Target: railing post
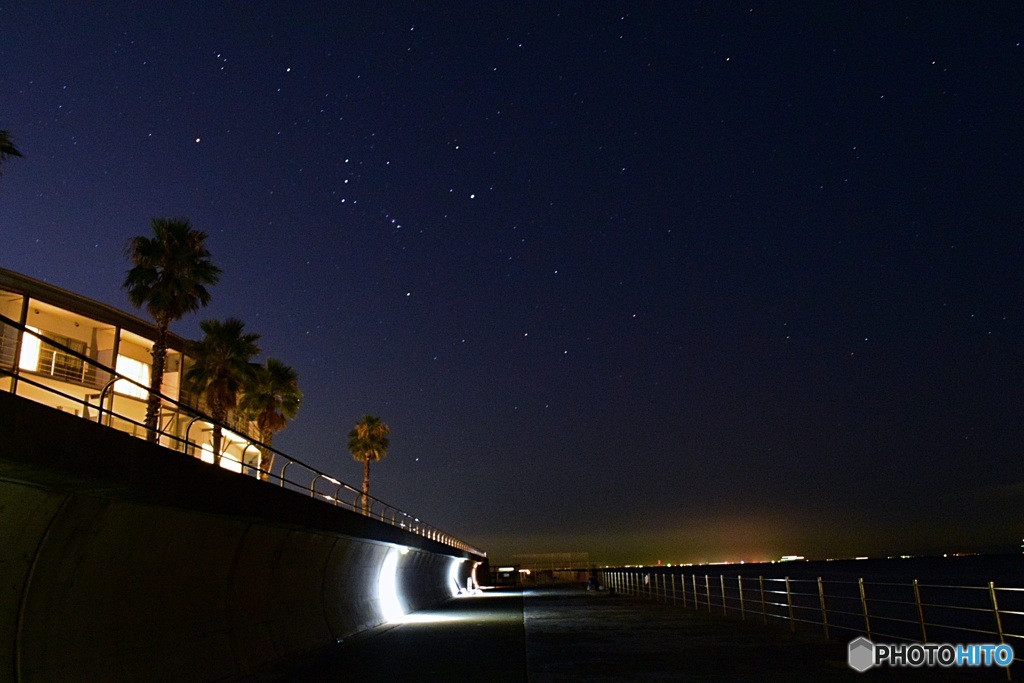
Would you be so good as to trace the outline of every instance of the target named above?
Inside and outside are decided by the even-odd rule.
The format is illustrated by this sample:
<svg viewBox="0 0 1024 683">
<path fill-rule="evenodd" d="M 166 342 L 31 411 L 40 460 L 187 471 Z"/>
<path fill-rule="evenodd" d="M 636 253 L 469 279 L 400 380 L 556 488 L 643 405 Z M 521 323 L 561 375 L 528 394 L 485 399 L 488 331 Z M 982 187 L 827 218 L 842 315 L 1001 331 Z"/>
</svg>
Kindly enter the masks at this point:
<svg viewBox="0 0 1024 683">
<path fill-rule="evenodd" d="M 1005 640 L 1000 612 L 998 605 L 994 583 L 990 581 L 988 584 L 997 630 L 1001 644 L 1005 644 Z M 1010 665 L 1006 667 L 1007 679 L 1012 681 L 1012 667 L 1013 661 L 1011 660 Z"/>
<path fill-rule="evenodd" d="M 791 627 L 791 632 L 796 632 L 796 624 L 794 616 L 794 612 L 789 577 L 785 577 L 785 582 L 787 598 L 788 613 Z"/>
<path fill-rule="evenodd" d="M 200 419 L 200 416 L 197 416 L 191 419 L 186 428 L 185 433 L 185 438 L 184 451 L 183 451 L 186 455 L 190 455 L 188 452 L 188 448 L 190 444 L 189 438 L 190 430 L 194 423 Z"/>
<path fill-rule="evenodd" d="M 743 592 L 742 579 L 742 575 L 737 575 L 737 581 L 739 598 L 741 615 L 741 620 L 745 620 L 745 605 Z"/>
<path fill-rule="evenodd" d="M 859 578 L 858 581 L 860 595 L 865 624 L 866 637 L 870 640 L 871 638 L 871 634 L 869 612 L 863 578 Z"/>
<path fill-rule="evenodd" d="M 825 640 L 830 640 L 829 627 L 827 617 L 827 612 L 822 577 L 819 576 L 817 580 L 820 600 L 821 614 Z M 916 580 L 915 582 L 915 589 L 916 587 Z"/>
<path fill-rule="evenodd" d="M 712 613 L 711 596 L 710 590 L 709 575 L 705 573 L 705 581 L 706 599 L 708 611 L 709 614 Z"/>
<path fill-rule="evenodd" d="M 677 605 L 676 604 L 676 598 L 674 584 L 674 574 L 669 573 L 670 586 L 672 602 L 673 606 Z"/>
<path fill-rule="evenodd" d="M 699 601 L 697 591 L 697 574 L 692 575 L 692 579 L 694 598 L 694 609 L 697 610 L 699 609 Z"/>
<path fill-rule="evenodd" d="M 913 579 L 913 587 L 922 635 L 922 642 L 928 642 L 925 620 L 923 614 L 923 609 L 920 595 L 918 579 Z"/>
<path fill-rule="evenodd" d="M 248 470 L 255 469 L 257 478 L 260 478 L 260 474 L 262 471 L 259 466 L 255 468 L 245 465 L 245 456 L 249 447 L 257 448 L 259 455 L 257 460 L 261 466 L 262 464 L 262 452 L 251 441 L 247 440 L 245 447 L 243 449 L 240 457 L 243 475 Z"/>
<path fill-rule="evenodd" d="M 990 581 L 988 585 L 996 625 L 1001 644 L 1005 644 L 1003 629 L 1001 621 L 1001 617 L 997 601 L 996 590 L 994 586 L 994 582 Z"/>
<path fill-rule="evenodd" d="M 722 600 L 723 614 L 727 616 L 727 608 L 726 593 L 725 586 L 724 575 L 720 574 L 720 584 Z"/>
<path fill-rule="evenodd" d="M 680 590 L 682 598 L 683 606 L 685 609 L 687 606 L 687 597 L 686 588 L 685 573 L 681 573 L 680 578 L 681 590 Z"/>
<path fill-rule="evenodd" d="M 765 595 L 764 580 L 764 576 L 759 576 L 760 591 L 761 609 L 764 624 L 768 624 L 767 616 Z"/>
<path fill-rule="evenodd" d="M 106 398 L 107 390 L 119 379 L 115 377 L 108 381 L 102 390 L 100 396 L 98 408 L 97 424 L 102 424 L 104 409 L 104 405 Z"/>
</svg>

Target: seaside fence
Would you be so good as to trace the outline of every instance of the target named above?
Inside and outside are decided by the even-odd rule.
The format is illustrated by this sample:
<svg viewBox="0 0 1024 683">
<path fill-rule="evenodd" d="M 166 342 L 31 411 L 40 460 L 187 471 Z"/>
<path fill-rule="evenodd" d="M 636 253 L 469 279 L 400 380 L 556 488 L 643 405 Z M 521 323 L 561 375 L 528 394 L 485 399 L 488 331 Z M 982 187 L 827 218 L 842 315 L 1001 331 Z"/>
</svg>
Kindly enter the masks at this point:
<svg viewBox="0 0 1024 683">
<path fill-rule="evenodd" d="M 993 672 L 1012 680 L 1021 677 L 1024 649 L 1024 588 L 1000 587 L 991 582 L 984 586 L 925 584 L 915 579 L 908 583 L 896 583 L 841 580 L 782 578 L 685 572 L 673 569 L 633 567 L 597 570 L 602 585 L 624 595 L 647 599 L 693 610 L 768 624 L 784 624 L 793 632 L 817 632 L 827 640 L 866 635 L 869 639 L 940 643 L 986 643 L 1011 645 L 1015 653 L 1012 665 L 1003 672 L 994 667 Z"/>
</svg>

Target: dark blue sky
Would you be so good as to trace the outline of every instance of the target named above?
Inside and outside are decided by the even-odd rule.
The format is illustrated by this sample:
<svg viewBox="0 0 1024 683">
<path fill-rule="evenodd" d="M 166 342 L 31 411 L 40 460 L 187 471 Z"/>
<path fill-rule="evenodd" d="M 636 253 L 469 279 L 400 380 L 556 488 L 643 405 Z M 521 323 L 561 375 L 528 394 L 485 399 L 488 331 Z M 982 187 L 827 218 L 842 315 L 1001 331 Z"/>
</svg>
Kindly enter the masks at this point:
<svg viewBox="0 0 1024 683">
<path fill-rule="evenodd" d="M 123 245 L 155 216 L 186 216 L 202 231 L 224 276 L 209 307 L 172 328 L 194 338 L 201 318 L 237 316 L 262 337 L 263 351 L 297 368 L 306 400 L 298 418 L 274 445 L 356 483 L 361 468 L 344 449 L 345 434 L 364 412 L 379 414 L 393 429 L 390 456 L 373 469 L 373 493 L 503 557 L 514 552 L 589 551 L 597 561 L 689 561 L 1017 547 L 1024 501 L 1024 191 L 1024 11 L 1019 3 L 838 4 L 682 3 L 469 3 L 456 11 L 447 3 L 203 3 L 196 6 L 96 2 L 0 4 L 0 120 L 26 158 L 9 160 L 0 183 L 0 265 L 125 309 Z"/>
</svg>

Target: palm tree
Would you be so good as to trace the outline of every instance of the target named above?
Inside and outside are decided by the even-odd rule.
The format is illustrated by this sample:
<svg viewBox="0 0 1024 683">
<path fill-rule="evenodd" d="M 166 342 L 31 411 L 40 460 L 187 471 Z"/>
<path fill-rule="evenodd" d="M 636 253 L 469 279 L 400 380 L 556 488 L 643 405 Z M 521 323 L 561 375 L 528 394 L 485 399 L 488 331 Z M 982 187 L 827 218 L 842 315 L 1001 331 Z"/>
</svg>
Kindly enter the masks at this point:
<svg viewBox="0 0 1024 683">
<path fill-rule="evenodd" d="M 388 437 L 389 431 L 389 426 L 381 422 L 380 418 L 367 414 L 354 428 L 349 434 L 348 448 L 355 460 L 363 462 L 364 466 L 364 472 L 362 488 L 362 508 L 364 514 L 369 515 L 370 462 L 379 460 L 386 456 L 389 443 Z"/>
<path fill-rule="evenodd" d="M 259 430 L 260 445 L 260 477 L 266 481 L 273 465 L 274 453 L 270 448 L 273 435 L 287 427 L 287 420 L 294 419 L 300 406 L 302 395 L 297 383 L 298 376 L 295 370 L 275 359 L 269 357 L 263 365 L 254 365 L 252 374 L 243 387 L 239 407 L 251 420 L 255 421 Z"/>
<path fill-rule="evenodd" d="M 256 342 L 259 338 L 259 334 L 243 334 L 244 323 L 234 317 L 224 321 L 206 320 L 199 324 L 205 335 L 203 341 L 191 343 L 189 354 L 193 363 L 186 373 L 186 379 L 191 389 L 203 395 L 214 422 L 213 435 L 214 464 L 220 466 L 222 425 L 226 420 L 229 412 L 236 407 L 239 392 L 244 383 L 248 382 L 253 369 L 250 359 L 260 352 Z"/>
<path fill-rule="evenodd" d="M 190 222 L 183 218 L 168 219 L 154 218 L 150 221 L 154 237 L 137 236 L 131 239 L 125 249 L 125 254 L 134 266 L 127 272 L 123 287 L 127 290 L 131 303 L 138 308 L 145 306 L 156 322 L 156 332 L 152 350 L 153 362 L 145 422 L 148 440 L 156 442 L 158 418 L 161 404 L 159 393 L 162 383 L 166 357 L 169 324 L 207 304 L 211 298 L 206 286 L 217 284 L 221 270 L 210 262 L 210 254 L 204 243 L 208 235 L 192 228 Z"/>
<path fill-rule="evenodd" d="M 4 163 L 11 157 L 24 157 L 14 146 L 11 140 L 9 131 L 5 130 L 0 130 L 0 175 L 2 175 Z"/>
</svg>

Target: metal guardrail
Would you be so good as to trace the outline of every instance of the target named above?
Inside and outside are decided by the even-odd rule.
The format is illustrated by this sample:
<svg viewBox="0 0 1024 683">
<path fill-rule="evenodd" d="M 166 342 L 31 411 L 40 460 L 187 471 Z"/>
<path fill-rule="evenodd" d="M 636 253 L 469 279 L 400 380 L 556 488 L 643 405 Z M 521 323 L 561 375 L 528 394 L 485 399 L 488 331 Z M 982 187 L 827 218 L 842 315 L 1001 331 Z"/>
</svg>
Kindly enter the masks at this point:
<svg viewBox="0 0 1024 683">
<path fill-rule="evenodd" d="M 459 550 L 485 556 L 485 552 L 373 496 L 366 496 L 366 505 L 361 491 L 313 467 L 274 448 L 265 445 L 230 425 L 219 423 L 209 416 L 177 400 L 159 394 L 165 411 L 161 416 L 171 415 L 157 431 L 167 447 L 194 457 L 200 446 L 199 442 L 190 438 L 191 428 L 197 421 L 211 428 L 218 425 L 233 437 L 245 442 L 239 461 L 241 473 L 369 517 Z M 147 432 L 145 425 L 137 420 L 113 410 L 113 394 L 109 393 L 116 382 L 124 381 L 149 394 L 153 393 L 149 387 L 102 364 L 82 353 L 0 314 L 0 331 L 4 325 L 21 332 L 34 337 L 44 344 L 82 362 L 94 371 L 94 376 L 102 374 L 109 379 L 92 398 L 99 398 L 96 404 L 60 390 L 36 379 L 53 379 L 51 374 L 28 371 L 19 367 L 17 347 L 9 353 L 0 353 L 0 378 L 10 377 L 16 393 L 17 384 L 23 383 L 44 391 L 49 395 L 82 405 L 82 415 L 91 420 L 90 410 L 96 410 L 96 422 L 144 438 Z M 244 455 L 250 448 L 263 449 L 278 456 L 283 464 L 278 474 L 244 463 Z M 189 420 L 183 435 L 169 430 L 167 424 L 182 424 L 182 415 Z M 305 473 L 299 478 L 285 476 L 290 471 Z M 130 399 L 143 403 L 144 399 Z"/>
<path fill-rule="evenodd" d="M 787 623 L 794 633 L 800 628 L 819 630 L 826 640 L 835 638 L 839 632 L 866 635 L 870 640 L 879 638 L 918 642 L 954 642 L 965 637 L 1014 646 L 1015 655 L 1011 666 L 1006 667 L 1007 680 L 1013 680 L 1012 668 L 1024 662 L 1016 653 L 1024 651 L 1024 588 L 996 587 L 992 581 L 985 586 L 963 586 L 932 584 L 871 582 L 816 579 L 767 578 L 761 576 L 690 574 L 660 567 L 656 570 L 641 567 L 597 570 L 602 584 L 623 594 L 720 615 L 759 620 L 766 624 L 777 622 Z"/>
</svg>

